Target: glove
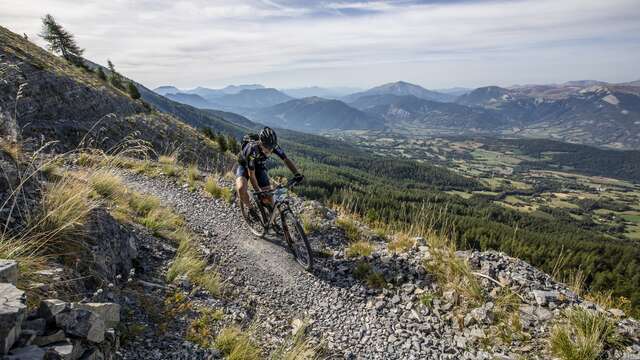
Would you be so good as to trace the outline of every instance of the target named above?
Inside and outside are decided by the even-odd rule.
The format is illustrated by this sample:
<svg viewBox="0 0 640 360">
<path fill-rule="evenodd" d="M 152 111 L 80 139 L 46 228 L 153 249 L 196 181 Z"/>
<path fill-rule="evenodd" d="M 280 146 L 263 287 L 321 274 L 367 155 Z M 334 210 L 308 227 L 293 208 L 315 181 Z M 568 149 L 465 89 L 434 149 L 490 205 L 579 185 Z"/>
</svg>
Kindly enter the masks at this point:
<svg viewBox="0 0 640 360">
<path fill-rule="evenodd" d="M 296 175 L 295 173 L 293 180 L 292 178 L 292 182 L 297 183 L 301 183 L 303 181 L 304 177 L 302 174 L 298 173 Z"/>
</svg>

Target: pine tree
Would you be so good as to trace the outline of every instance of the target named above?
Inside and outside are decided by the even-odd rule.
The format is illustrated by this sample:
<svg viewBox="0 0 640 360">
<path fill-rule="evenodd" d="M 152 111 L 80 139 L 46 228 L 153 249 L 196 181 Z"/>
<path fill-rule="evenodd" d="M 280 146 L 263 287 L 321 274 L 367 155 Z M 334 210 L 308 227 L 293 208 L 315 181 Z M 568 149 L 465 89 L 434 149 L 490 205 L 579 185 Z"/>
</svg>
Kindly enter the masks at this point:
<svg viewBox="0 0 640 360">
<path fill-rule="evenodd" d="M 219 148 L 219 149 L 221 152 L 225 152 L 228 150 L 228 146 L 225 135 L 220 133 L 216 136 L 216 140 L 218 144 Z"/>
<path fill-rule="evenodd" d="M 96 70 L 96 74 L 100 80 L 105 81 L 107 79 L 105 74 L 101 67 L 98 67 Z"/>
<path fill-rule="evenodd" d="M 128 86 L 127 89 L 129 94 L 131 98 L 135 100 L 140 98 L 141 96 L 137 88 L 133 82 L 128 82 Z"/>
<path fill-rule="evenodd" d="M 55 20 L 49 13 L 46 16 L 42 18 L 43 25 L 41 34 L 38 35 L 48 42 L 48 47 L 50 51 L 60 54 L 62 57 L 71 62 L 77 64 L 82 64 L 82 60 L 81 57 L 84 51 L 77 44 L 72 34 L 67 31 L 59 24 Z"/>
<path fill-rule="evenodd" d="M 115 69 L 115 67 L 113 63 L 109 60 L 108 61 L 108 66 L 110 74 L 109 79 L 110 83 L 115 87 L 121 89 L 123 89 L 122 80 L 121 76 Z"/>
<path fill-rule="evenodd" d="M 240 150 L 240 146 L 238 142 L 235 137 L 229 135 L 227 141 L 229 150 L 234 153 L 238 153 Z"/>
</svg>

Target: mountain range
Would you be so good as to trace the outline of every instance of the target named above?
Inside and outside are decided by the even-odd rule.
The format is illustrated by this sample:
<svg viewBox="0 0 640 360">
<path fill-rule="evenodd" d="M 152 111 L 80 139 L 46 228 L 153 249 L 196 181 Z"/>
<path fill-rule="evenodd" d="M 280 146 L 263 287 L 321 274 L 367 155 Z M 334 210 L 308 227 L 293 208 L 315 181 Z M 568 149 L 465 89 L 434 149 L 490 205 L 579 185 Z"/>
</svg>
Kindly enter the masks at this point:
<svg viewBox="0 0 640 360">
<path fill-rule="evenodd" d="M 475 89 L 457 88 L 434 91 L 403 81 L 385 84 L 335 99 L 313 96 L 297 99 L 282 91 L 257 85 L 246 85 L 215 90 L 215 97 L 209 94 L 207 98 L 193 93 L 195 89 L 187 93 L 166 94 L 170 99 L 203 109 L 215 109 L 239 114 L 271 126 L 317 133 L 332 130 L 386 130 L 394 132 L 428 135 L 448 134 L 486 134 L 549 138 L 576 143 L 625 149 L 640 149 L 640 81 L 614 84 L 593 80 L 580 80 L 558 84 L 536 85 L 515 85 L 511 87 L 487 86 Z M 303 91 L 290 93 L 290 95 L 323 92 L 323 88 L 308 88 Z M 238 93 L 219 95 L 224 89 L 241 89 Z M 176 88 L 162 87 L 154 90 L 161 94 Z M 207 95 L 200 87 L 200 94 Z"/>
</svg>

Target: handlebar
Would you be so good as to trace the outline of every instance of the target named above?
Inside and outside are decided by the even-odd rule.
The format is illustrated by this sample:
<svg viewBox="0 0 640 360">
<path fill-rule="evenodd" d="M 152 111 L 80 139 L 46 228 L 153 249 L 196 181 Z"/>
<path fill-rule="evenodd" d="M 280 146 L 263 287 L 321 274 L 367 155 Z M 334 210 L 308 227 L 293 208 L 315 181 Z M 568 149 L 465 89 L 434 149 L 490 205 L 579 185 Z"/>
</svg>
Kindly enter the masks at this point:
<svg viewBox="0 0 640 360">
<path fill-rule="evenodd" d="M 301 183 L 294 178 L 289 180 L 288 180 L 286 185 L 279 184 L 274 188 L 270 190 L 262 191 L 255 191 L 253 192 L 254 194 L 259 196 L 264 195 L 272 195 L 277 189 L 286 188 L 288 189 L 293 187 Z"/>
</svg>

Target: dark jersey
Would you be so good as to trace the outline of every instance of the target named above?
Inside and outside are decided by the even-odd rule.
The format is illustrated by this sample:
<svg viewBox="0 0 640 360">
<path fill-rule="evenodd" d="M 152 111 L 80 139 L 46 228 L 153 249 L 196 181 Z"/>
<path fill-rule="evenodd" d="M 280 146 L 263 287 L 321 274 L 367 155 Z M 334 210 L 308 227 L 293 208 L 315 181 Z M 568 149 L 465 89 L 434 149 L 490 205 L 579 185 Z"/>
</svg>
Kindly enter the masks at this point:
<svg viewBox="0 0 640 360">
<path fill-rule="evenodd" d="M 257 142 L 252 141 L 252 142 L 247 143 L 240 153 L 240 161 L 241 165 L 246 166 L 249 170 L 254 170 L 258 167 L 263 167 L 265 162 L 268 158 L 268 156 L 262 152 L 260 147 Z M 282 149 L 277 145 L 273 152 L 275 154 L 283 160 L 285 160 L 287 157 Z"/>
</svg>

